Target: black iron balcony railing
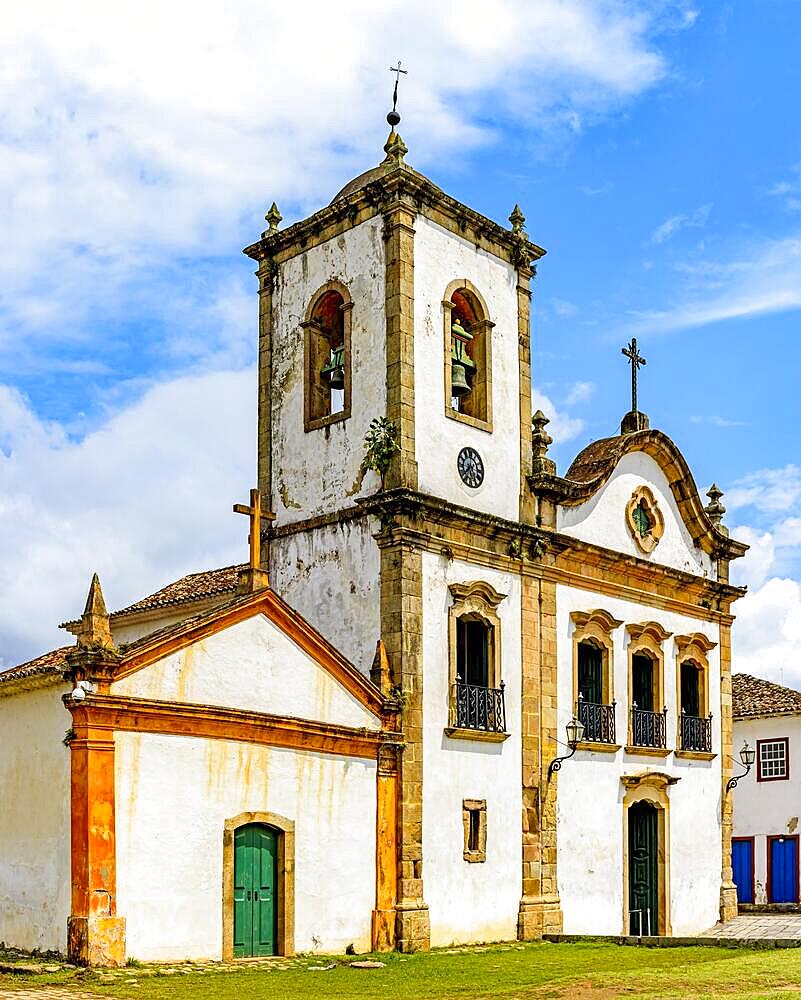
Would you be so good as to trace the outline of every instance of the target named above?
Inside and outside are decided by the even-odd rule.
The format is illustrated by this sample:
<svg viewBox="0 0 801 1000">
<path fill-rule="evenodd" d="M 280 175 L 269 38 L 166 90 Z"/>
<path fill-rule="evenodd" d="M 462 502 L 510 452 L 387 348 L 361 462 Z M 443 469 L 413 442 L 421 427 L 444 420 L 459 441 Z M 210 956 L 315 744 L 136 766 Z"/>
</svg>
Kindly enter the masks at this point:
<svg viewBox="0 0 801 1000">
<path fill-rule="evenodd" d="M 681 749 L 689 751 L 711 752 L 712 738 L 712 716 L 704 718 L 687 715 L 682 710 L 680 737 Z"/>
<path fill-rule="evenodd" d="M 632 710 L 632 744 L 639 747 L 666 748 L 666 721 L 667 707 L 661 712 L 656 712 L 640 709 L 635 704 Z"/>
<path fill-rule="evenodd" d="M 498 689 L 462 683 L 457 679 L 455 686 L 455 698 L 454 702 L 455 716 L 453 722 L 456 727 L 481 731 L 502 733 L 506 731 L 504 688 L 503 681 Z"/>
<path fill-rule="evenodd" d="M 613 744 L 615 743 L 615 702 L 610 705 L 598 704 L 586 701 L 579 695 L 577 717 L 584 727 L 583 740 Z"/>
</svg>

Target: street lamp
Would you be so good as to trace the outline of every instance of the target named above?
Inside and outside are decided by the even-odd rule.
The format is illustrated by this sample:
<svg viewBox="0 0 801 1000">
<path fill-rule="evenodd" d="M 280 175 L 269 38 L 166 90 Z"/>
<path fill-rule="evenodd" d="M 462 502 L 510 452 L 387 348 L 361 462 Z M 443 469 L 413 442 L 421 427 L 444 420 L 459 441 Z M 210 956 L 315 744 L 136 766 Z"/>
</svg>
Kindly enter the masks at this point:
<svg viewBox="0 0 801 1000">
<path fill-rule="evenodd" d="M 738 786 L 738 781 L 748 775 L 755 761 L 756 754 L 754 749 L 750 747 L 746 740 L 743 746 L 739 753 L 740 760 L 745 769 L 743 773 L 735 777 L 729 779 L 726 786 L 726 792 Z"/>
<path fill-rule="evenodd" d="M 548 768 L 548 780 L 550 781 L 553 773 L 560 770 L 563 762 L 574 755 L 578 744 L 583 738 L 585 730 L 585 726 L 575 715 L 566 725 L 567 744 L 570 748 L 570 753 L 561 757 L 558 757 L 551 761 Z"/>
</svg>

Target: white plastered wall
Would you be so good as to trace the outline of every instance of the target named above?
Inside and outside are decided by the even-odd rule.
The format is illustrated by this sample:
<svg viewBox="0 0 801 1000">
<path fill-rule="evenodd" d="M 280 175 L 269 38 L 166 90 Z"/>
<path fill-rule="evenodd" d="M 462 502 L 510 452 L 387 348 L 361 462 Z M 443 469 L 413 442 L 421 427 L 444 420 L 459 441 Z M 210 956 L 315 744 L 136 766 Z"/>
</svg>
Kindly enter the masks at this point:
<svg viewBox="0 0 801 1000">
<path fill-rule="evenodd" d="M 385 250 L 381 233 L 382 219 L 378 216 L 283 263 L 273 296 L 272 467 L 273 506 L 279 524 L 300 520 L 349 505 L 354 497 L 375 490 L 378 480 L 374 473 L 368 473 L 362 482 L 360 468 L 363 456 L 363 441 L 372 419 L 386 414 Z M 313 295 L 329 280 L 337 280 L 348 288 L 353 303 L 351 322 L 352 415 L 349 419 L 307 432 L 304 428 L 304 331 L 301 327 Z"/>
<path fill-rule="evenodd" d="M 60 697 L 70 689 L 66 684 L 56 684 L 0 698 L 0 941 L 18 948 L 66 951 L 66 929 L 70 908 L 70 751 L 62 742 L 71 722 Z"/>
<path fill-rule="evenodd" d="M 771 718 L 735 721 L 733 730 L 735 758 L 738 762 L 733 772 L 738 775 L 744 769 L 739 764 L 739 751 L 745 741 L 756 750 L 758 740 L 788 738 L 790 779 L 775 781 L 757 781 L 757 762 L 753 767 L 750 774 L 741 780 L 734 791 L 734 824 L 733 835 L 737 837 L 754 836 L 755 903 L 767 902 L 767 837 L 801 833 L 801 759 L 797 755 L 801 754 L 801 717 L 788 715 Z"/>
<path fill-rule="evenodd" d="M 320 666 L 264 615 L 256 615 L 193 644 L 112 684 L 110 693 L 144 698 L 219 706 L 380 730 L 380 721 L 357 701 L 339 682 Z"/>
<path fill-rule="evenodd" d="M 418 214 L 415 224 L 414 290 L 416 449 L 420 490 L 501 517 L 516 519 L 519 511 L 519 371 L 516 276 L 515 269 Z M 492 434 L 445 416 L 443 301 L 446 288 L 454 279 L 468 278 L 481 292 L 495 326 L 492 332 Z M 463 446 L 473 446 L 481 455 L 485 468 L 484 483 L 476 490 L 463 484 L 457 469 L 457 456 Z"/>
<path fill-rule="evenodd" d="M 369 950 L 371 914 L 375 898 L 375 761 L 196 738 L 119 733 L 116 738 L 117 838 L 118 912 L 127 919 L 127 955 L 141 960 L 218 959 L 222 956 L 223 836 L 225 821 L 247 811 L 272 812 L 295 822 L 295 950 L 341 952 L 352 942 L 359 951 Z"/>
<path fill-rule="evenodd" d="M 657 462 L 645 452 L 632 452 L 623 456 L 609 480 L 589 501 L 576 507 L 559 508 L 557 527 L 560 532 L 610 549 L 697 575 L 711 578 L 714 574 L 711 558 L 695 545 L 682 519 L 666 477 Z M 644 553 L 636 543 L 629 530 L 625 516 L 626 506 L 635 489 L 644 484 L 651 489 L 663 515 L 665 523 L 664 534 L 655 550 L 649 554 Z"/>
<path fill-rule="evenodd" d="M 514 939 L 521 892 L 521 810 L 520 675 L 521 645 L 520 584 L 516 576 L 423 553 L 423 664 L 424 736 L 423 759 L 423 870 L 425 898 L 430 910 L 431 944 L 438 947 L 454 943 Z M 452 603 L 448 584 L 484 580 L 506 596 L 496 611 L 501 620 L 502 678 L 505 682 L 508 740 L 499 744 L 448 738 L 443 731 L 448 724 L 448 609 Z M 485 799 L 487 804 L 487 860 L 483 864 L 464 861 L 463 799 Z"/>
<path fill-rule="evenodd" d="M 720 729 L 720 663 L 718 646 L 709 652 L 709 704 L 713 715 L 712 750 L 717 756 L 711 761 L 677 759 L 672 752 L 665 760 L 635 754 L 580 751 L 562 766 L 558 779 L 558 881 L 566 934 L 621 934 L 624 922 L 623 843 L 623 788 L 620 775 L 635 775 L 645 771 L 665 772 L 681 779 L 666 792 L 670 801 L 670 916 L 673 935 L 694 935 L 714 925 L 718 918 L 722 855 L 720 818 L 721 794 Z M 628 726 L 628 638 L 625 625 L 656 621 L 673 634 L 663 645 L 668 748 L 676 747 L 677 709 L 675 636 L 699 632 L 718 644 L 718 627 L 711 623 L 586 591 L 557 585 L 558 715 L 559 740 L 565 741 L 565 726 L 573 714 L 573 626 L 569 614 L 602 608 L 624 623 L 613 632 L 617 743 L 625 745 Z"/>
<path fill-rule="evenodd" d="M 364 673 L 369 675 L 380 631 L 380 554 L 372 534 L 378 530 L 378 523 L 373 519 L 364 518 L 339 524 L 332 524 L 271 541 L 271 582 L 276 591 Z"/>
</svg>

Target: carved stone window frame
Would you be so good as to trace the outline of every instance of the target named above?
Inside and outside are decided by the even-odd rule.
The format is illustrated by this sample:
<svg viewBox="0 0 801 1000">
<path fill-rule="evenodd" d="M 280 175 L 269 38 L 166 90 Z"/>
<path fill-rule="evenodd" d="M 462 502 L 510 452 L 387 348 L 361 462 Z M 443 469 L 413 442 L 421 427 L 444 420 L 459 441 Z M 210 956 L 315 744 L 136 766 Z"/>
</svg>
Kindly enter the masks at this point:
<svg viewBox="0 0 801 1000">
<path fill-rule="evenodd" d="M 647 554 L 652 553 L 663 536 L 665 526 L 664 517 L 653 493 L 648 486 L 641 484 L 633 492 L 626 506 L 626 521 L 629 531 L 638 547 Z M 635 509 L 644 501 L 653 525 L 645 536 L 640 534 L 633 516 Z"/>
<path fill-rule="evenodd" d="M 708 718 L 710 714 L 709 678 L 710 671 L 708 653 L 718 645 L 702 633 L 697 632 L 687 635 L 675 635 L 676 665 L 676 756 L 694 759 L 711 759 L 715 754 L 698 751 L 685 751 L 681 749 L 681 718 L 682 714 L 681 695 L 681 671 L 682 665 L 689 662 L 693 663 L 700 673 L 699 696 L 699 717 Z"/>
<path fill-rule="evenodd" d="M 463 832 L 464 836 L 463 859 L 470 863 L 486 863 L 487 821 L 486 799 L 464 799 L 462 806 Z M 478 843 L 475 848 L 471 848 L 470 838 L 471 814 L 478 814 Z"/>
<path fill-rule="evenodd" d="M 673 635 L 654 620 L 639 624 L 630 624 L 625 627 L 628 638 L 628 719 L 627 752 L 631 752 L 663 757 L 668 755 L 670 751 L 666 748 L 637 747 L 633 745 L 632 720 L 633 698 L 633 659 L 635 655 L 647 655 L 654 663 L 654 712 L 661 712 L 666 705 L 665 690 L 665 669 L 664 642 Z"/>
<path fill-rule="evenodd" d="M 491 433 L 493 429 L 492 402 L 492 331 L 495 325 L 489 318 L 489 310 L 485 300 L 478 288 L 467 278 L 453 280 L 445 290 L 442 301 L 444 332 L 444 372 L 445 414 L 448 418 Z M 481 418 L 454 410 L 451 405 L 452 365 L 451 352 L 452 348 L 451 317 L 454 304 L 451 297 L 458 292 L 463 292 L 474 301 L 476 312 L 481 314 L 481 318 L 471 325 L 467 332 L 481 335 L 481 362 L 478 366 L 473 391 L 481 390 L 485 396 L 485 417 Z"/>
<path fill-rule="evenodd" d="M 308 432 L 346 420 L 351 416 L 352 396 L 352 314 L 353 303 L 347 287 L 337 280 L 329 280 L 311 296 L 304 320 L 300 325 L 304 332 L 303 367 L 304 401 L 304 431 Z M 319 378 L 319 360 L 316 356 L 318 352 L 314 350 L 314 340 L 319 334 L 321 328 L 314 318 L 315 310 L 322 297 L 332 291 L 337 292 L 344 301 L 339 307 L 343 314 L 343 332 L 345 380 L 343 407 L 342 411 L 315 418 L 313 398 L 316 384 L 311 380 Z M 314 360 L 314 372 L 311 368 Z"/>
<path fill-rule="evenodd" d="M 570 618 L 573 625 L 572 643 L 573 655 L 573 701 L 570 714 L 577 712 L 579 690 L 578 677 L 579 645 L 585 642 L 600 649 L 602 653 L 602 692 L 603 704 L 611 705 L 614 700 L 614 641 L 612 633 L 624 623 L 614 618 L 610 613 L 602 609 L 595 609 L 588 612 L 572 612 Z"/>
<path fill-rule="evenodd" d="M 457 727 L 456 698 L 456 687 L 458 671 L 457 632 L 457 619 L 468 617 L 481 620 L 490 627 L 488 639 L 488 688 L 499 688 L 502 677 L 502 637 L 501 620 L 496 610 L 507 595 L 500 593 L 486 581 L 473 581 L 468 583 L 455 583 L 448 585 L 452 600 L 448 613 L 449 709 L 449 721 L 447 732 L 449 736 L 496 742 L 505 740 L 509 733 L 486 732 L 475 730 L 462 730 Z"/>
</svg>

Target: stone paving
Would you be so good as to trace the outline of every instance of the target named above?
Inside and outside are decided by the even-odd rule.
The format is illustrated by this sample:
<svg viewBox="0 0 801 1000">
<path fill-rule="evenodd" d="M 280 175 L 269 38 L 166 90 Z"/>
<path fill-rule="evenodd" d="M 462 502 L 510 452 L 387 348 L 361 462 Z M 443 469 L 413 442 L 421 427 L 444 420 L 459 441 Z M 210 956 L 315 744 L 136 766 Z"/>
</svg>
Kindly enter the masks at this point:
<svg viewBox="0 0 801 1000">
<path fill-rule="evenodd" d="M 801 914 L 762 914 L 741 915 L 724 924 L 719 924 L 702 935 L 704 937 L 750 939 L 801 939 Z"/>
</svg>

